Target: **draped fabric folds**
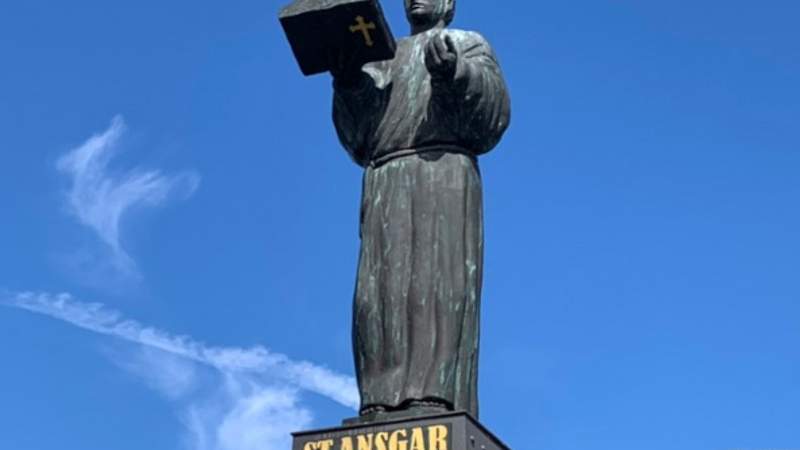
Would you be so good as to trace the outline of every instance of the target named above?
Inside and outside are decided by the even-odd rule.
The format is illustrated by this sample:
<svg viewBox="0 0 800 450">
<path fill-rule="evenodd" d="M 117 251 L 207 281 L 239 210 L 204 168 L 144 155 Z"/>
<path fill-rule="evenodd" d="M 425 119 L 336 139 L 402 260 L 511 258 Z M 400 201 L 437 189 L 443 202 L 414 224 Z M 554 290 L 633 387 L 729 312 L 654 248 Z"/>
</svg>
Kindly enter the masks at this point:
<svg viewBox="0 0 800 450">
<path fill-rule="evenodd" d="M 477 387 L 479 320 L 483 257 L 482 192 L 477 156 L 495 148 L 510 120 L 509 99 L 503 77 L 491 48 L 478 33 L 455 30 L 435 30 L 400 40 L 395 60 L 368 64 L 358 80 L 350 86 L 334 85 L 334 120 L 340 140 L 355 162 L 365 167 L 361 219 L 361 250 L 354 301 L 353 342 L 357 375 L 363 408 L 401 409 L 413 401 L 433 401 L 478 415 Z M 429 40 L 439 32 L 448 34 L 456 45 L 459 55 L 455 79 L 445 82 L 431 79 L 424 63 L 424 50 Z"/>
</svg>

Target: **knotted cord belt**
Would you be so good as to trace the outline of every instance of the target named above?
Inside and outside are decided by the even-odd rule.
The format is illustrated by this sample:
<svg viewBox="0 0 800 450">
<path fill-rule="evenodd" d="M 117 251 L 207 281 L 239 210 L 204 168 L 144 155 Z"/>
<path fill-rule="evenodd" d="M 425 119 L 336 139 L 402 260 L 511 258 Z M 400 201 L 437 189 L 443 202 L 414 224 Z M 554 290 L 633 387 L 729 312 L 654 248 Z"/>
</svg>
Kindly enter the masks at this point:
<svg viewBox="0 0 800 450">
<path fill-rule="evenodd" d="M 452 144 L 430 144 L 409 148 L 396 150 L 384 155 L 374 158 L 369 162 L 368 166 L 372 168 L 377 168 L 393 160 L 407 156 L 436 152 L 441 153 L 451 153 L 462 154 L 469 157 L 474 160 L 475 156 L 472 152 L 458 145 Z"/>
</svg>

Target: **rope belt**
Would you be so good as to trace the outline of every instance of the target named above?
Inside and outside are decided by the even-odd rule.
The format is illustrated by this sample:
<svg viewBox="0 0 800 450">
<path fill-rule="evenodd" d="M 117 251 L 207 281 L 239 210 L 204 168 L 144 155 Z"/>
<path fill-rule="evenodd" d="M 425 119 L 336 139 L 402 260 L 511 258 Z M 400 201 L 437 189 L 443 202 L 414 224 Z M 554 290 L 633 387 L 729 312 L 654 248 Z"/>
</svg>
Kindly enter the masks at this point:
<svg viewBox="0 0 800 450">
<path fill-rule="evenodd" d="M 424 145 L 412 148 L 402 149 L 396 150 L 384 155 L 372 159 L 369 163 L 370 168 L 377 168 L 396 159 L 408 156 L 434 152 L 443 153 L 451 153 L 462 154 L 475 160 L 474 154 L 468 150 L 460 146 L 453 144 L 431 144 L 429 145 Z"/>
</svg>

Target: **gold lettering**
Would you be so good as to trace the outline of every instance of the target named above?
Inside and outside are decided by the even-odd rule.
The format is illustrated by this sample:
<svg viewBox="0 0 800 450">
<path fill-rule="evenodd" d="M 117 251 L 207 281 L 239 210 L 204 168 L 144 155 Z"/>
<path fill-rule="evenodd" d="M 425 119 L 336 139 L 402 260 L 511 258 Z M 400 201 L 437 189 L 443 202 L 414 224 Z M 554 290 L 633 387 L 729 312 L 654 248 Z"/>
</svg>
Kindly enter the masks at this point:
<svg viewBox="0 0 800 450">
<path fill-rule="evenodd" d="M 373 450 L 373 434 L 371 433 L 365 436 L 363 435 L 357 435 L 358 446 L 358 450 Z"/>
<path fill-rule="evenodd" d="M 429 427 L 429 446 L 428 450 L 448 450 L 447 442 L 447 438 L 448 430 L 446 426 L 442 425 L 438 425 Z"/>
<path fill-rule="evenodd" d="M 324 440 L 326 441 L 309 442 L 304 445 L 304 450 L 331 450 L 334 445 L 334 440 Z"/>
<path fill-rule="evenodd" d="M 342 438 L 340 445 L 340 450 L 353 450 L 353 442 L 352 437 L 347 436 Z"/>
<path fill-rule="evenodd" d="M 376 443 L 377 450 L 388 450 L 387 445 L 389 437 L 389 433 L 387 432 L 381 432 L 377 433 L 376 438 L 375 445 Z"/>
<path fill-rule="evenodd" d="M 412 429 L 411 442 L 411 446 L 410 450 L 425 450 L 424 436 L 422 428 L 417 427 L 417 428 Z"/>
<path fill-rule="evenodd" d="M 401 429 L 393 432 L 390 437 L 389 442 L 389 450 L 408 450 L 408 443 L 406 439 L 407 434 L 406 430 Z M 404 438 L 401 440 L 400 438 Z"/>
</svg>

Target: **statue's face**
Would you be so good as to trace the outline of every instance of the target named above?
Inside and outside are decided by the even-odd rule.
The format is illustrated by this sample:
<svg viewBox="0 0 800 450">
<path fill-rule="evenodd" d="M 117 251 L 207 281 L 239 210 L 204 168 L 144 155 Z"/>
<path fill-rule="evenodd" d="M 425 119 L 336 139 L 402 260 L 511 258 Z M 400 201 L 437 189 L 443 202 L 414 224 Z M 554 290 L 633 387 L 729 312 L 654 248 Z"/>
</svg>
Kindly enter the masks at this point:
<svg viewBox="0 0 800 450">
<path fill-rule="evenodd" d="M 404 0 L 407 18 L 411 24 L 418 25 L 435 24 L 444 18 L 448 11 L 453 5 L 453 0 Z"/>
</svg>

